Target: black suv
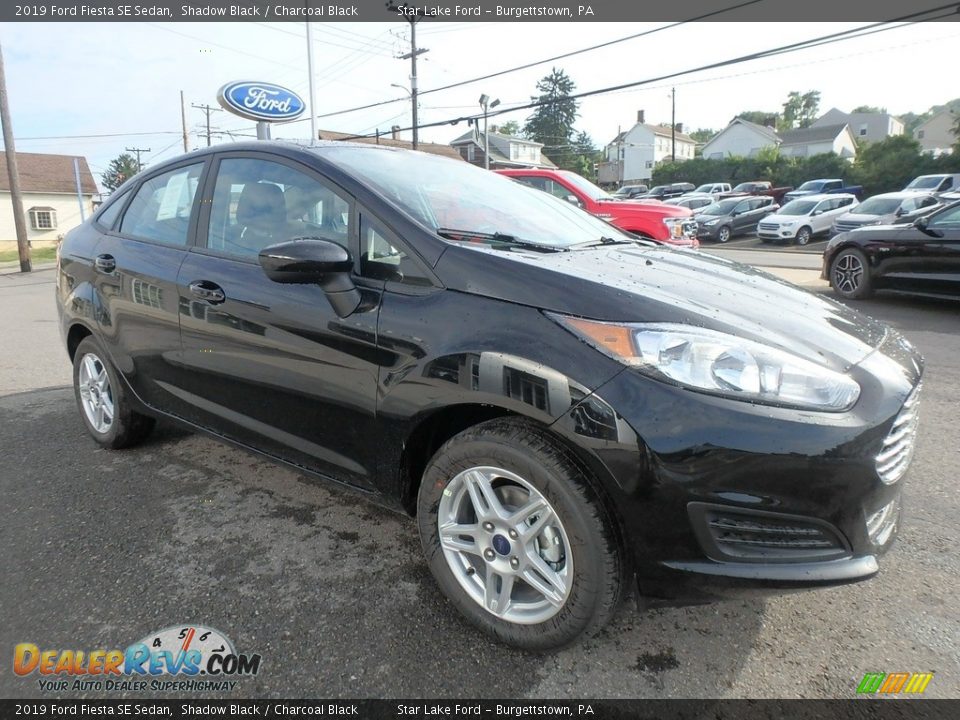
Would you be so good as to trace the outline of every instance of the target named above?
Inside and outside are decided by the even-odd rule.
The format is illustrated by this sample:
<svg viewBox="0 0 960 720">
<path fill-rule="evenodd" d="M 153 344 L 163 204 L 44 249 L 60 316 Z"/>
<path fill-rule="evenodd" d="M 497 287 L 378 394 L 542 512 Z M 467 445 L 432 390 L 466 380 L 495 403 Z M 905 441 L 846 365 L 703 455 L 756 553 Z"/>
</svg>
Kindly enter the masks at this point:
<svg viewBox="0 0 960 720">
<path fill-rule="evenodd" d="M 695 186 L 690 183 L 673 183 L 675 184 L 653 186 L 647 193 L 636 197 L 648 199 L 662 200 L 677 197 L 695 190 Z"/>
<path fill-rule="evenodd" d="M 469 620 L 506 643 L 525 648 L 556 647 L 602 627 L 633 583 L 641 593 L 695 599 L 724 596 L 747 588 L 839 584 L 873 576 L 898 527 L 901 489 L 914 444 L 922 359 L 895 331 L 832 301 L 730 261 L 637 239 L 567 203 L 466 163 L 382 146 L 261 142 L 207 148 L 151 168 L 118 188 L 94 217 L 70 232 L 60 247 L 56 298 L 81 418 L 92 437 L 107 449 L 135 445 L 161 417 L 339 485 L 416 516 L 425 558 L 439 586 Z"/>
</svg>

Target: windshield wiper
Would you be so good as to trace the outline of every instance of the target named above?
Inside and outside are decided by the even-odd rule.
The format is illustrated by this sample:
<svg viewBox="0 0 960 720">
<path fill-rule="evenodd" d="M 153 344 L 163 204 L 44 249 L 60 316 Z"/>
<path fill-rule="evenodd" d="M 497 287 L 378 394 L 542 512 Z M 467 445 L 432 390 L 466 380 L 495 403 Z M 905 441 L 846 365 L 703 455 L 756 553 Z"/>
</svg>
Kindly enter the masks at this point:
<svg viewBox="0 0 960 720">
<path fill-rule="evenodd" d="M 578 243 L 568 246 L 575 249 L 580 248 L 586 248 L 610 245 L 627 244 L 636 244 L 637 240 L 619 239 L 603 236 L 602 236 L 597 240 Z"/>
<path fill-rule="evenodd" d="M 460 241 L 470 239 L 486 240 L 494 244 L 504 244 L 510 246 L 549 252 L 566 252 L 570 248 L 544 244 L 521 239 L 509 234 L 498 232 L 490 233 L 468 230 L 462 230 L 447 228 L 439 228 L 435 231 L 441 236 L 448 239 Z"/>
</svg>

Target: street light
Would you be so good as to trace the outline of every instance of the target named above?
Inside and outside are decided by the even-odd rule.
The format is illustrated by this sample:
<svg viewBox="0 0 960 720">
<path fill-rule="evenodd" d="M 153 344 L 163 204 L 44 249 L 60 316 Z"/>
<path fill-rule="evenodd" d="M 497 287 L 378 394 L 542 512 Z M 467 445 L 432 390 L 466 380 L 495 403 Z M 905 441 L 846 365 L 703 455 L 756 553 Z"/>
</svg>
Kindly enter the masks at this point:
<svg viewBox="0 0 960 720">
<path fill-rule="evenodd" d="M 481 94 L 479 102 L 484 112 L 484 142 L 485 164 L 485 168 L 489 170 L 489 143 L 488 116 L 489 108 L 497 107 L 500 103 L 499 99 L 490 100 L 489 96 L 485 94 Z"/>
</svg>

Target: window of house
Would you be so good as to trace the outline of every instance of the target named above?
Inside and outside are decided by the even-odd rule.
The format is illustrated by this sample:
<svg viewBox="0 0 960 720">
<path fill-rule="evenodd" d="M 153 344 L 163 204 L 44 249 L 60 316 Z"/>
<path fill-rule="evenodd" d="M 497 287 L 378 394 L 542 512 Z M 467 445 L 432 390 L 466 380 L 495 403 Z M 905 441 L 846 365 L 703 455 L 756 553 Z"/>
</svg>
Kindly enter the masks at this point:
<svg viewBox="0 0 960 720">
<path fill-rule="evenodd" d="M 925 131 L 921 129 L 917 131 L 917 135 L 918 139 L 923 139 Z"/>
<path fill-rule="evenodd" d="M 467 160 L 470 162 L 474 162 L 476 158 L 476 147 L 472 145 L 467 147 Z"/>
<path fill-rule="evenodd" d="M 646 163 L 646 168 L 649 169 L 653 168 L 653 161 L 651 160 L 647 160 Z"/>
<path fill-rule="evenodd" d="M 862 124 L 859 128 L 859 136 L 863 137 L 867 135 L 867 130 L 868 126 L 866 124 Z"/>
<path fill-rule="evenodd" d="M 55 229 L 57 225 L 56 211 L 52 208 L 48 207 L 33 207 L 28 211 L 30 218 L 31 228 L 35 230 L 48 230 Z"/>
<path fill-rule="evenodd" d="M 194 198 L 203 166 L 202 162 L 172 170 L 149 179 L 142 184 L 132 199 L 120 225 L 120 232 L 136 237 L 171 245 L 187 245 L 189 219 L 192 211 Z"/>
</svg>

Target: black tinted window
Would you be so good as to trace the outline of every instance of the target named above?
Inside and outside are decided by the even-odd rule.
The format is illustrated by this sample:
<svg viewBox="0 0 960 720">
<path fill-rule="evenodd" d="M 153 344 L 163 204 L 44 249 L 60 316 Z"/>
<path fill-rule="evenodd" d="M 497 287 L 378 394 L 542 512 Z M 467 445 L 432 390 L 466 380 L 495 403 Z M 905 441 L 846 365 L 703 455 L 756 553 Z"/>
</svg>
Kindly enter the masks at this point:
<svg viewBox="0 0 960 720">
<path fill-rule="evenodd" d="M 229 158 L 220 162 L 215 185 L 208 232 L 207 248 L 239 255 L 255 256 L 266 246 L 301 237 L 313 237 L 335 242 L 349 248 L 348 235 L 350 202 L 321 181 L 284 164 L 260 158 Z"/>
<path fill-rule="evenodd" d="M 109 203 L 99 214 L 96 219 L 97 223 L 109 229 L 113 228 L 125 203 L 128 196 L 127 193 L 123 193 L 121 196 L 111 197 Z"/>
<path fill-rule="evenodd" d="M 432 284 L 413 259 L 402 249 L 382 223 L 368 213 L 361 213 L 360 222 L 361 244 L 361 272 L 362 276 L 388 281 L 401 282 L 412 285 L 428 286 Z"/>
<path fill-rule="evenodd" d="M 125 234 L 171 245 L 186 245 L 189 227 L 189 221 L 203 163 L 197 163 L 167 172 L 145 181 L 137 191 L 124 214 L 120 229 Z"/>
</svg>

